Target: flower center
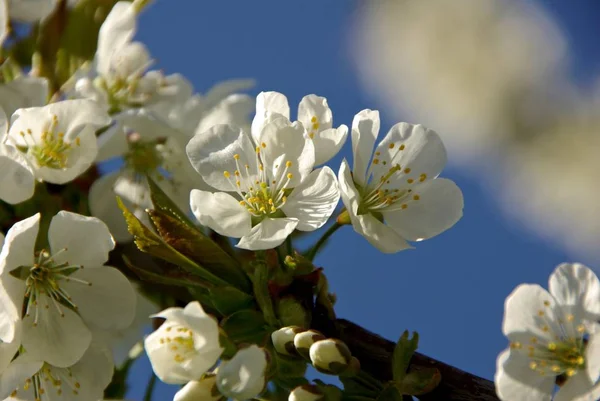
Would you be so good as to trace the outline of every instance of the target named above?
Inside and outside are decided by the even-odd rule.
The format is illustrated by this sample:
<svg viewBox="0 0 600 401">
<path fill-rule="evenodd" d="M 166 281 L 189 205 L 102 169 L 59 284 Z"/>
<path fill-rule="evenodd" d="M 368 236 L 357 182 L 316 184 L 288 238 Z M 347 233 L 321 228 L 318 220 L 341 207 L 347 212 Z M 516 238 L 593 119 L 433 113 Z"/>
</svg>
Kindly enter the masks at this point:
<svg viewBox="0 0 600 401">
<path fill-rule="evenodd" d="M 403 168 L 398 164 L 391 163 L 399 153 L 405 149 L 405 144 L 397 146 L 393 142 L 387 146 L 387 151 L 383 156 L 381 150 L 376 151 L 373 159 L 367 173 L 368 183 L 365 188 L 360 191 L 363 196 L 358 210 L 358 214 L 377 213 L 384 211 L 388 212 L 407 209 L 410 204 L 421 199 L 421 194 L 417 193 L 418 189 L 418 184 L 426 181 L 428 177 L 425 173 L 414 173 L 411 168 Z"/>
<path fill-rule="evenodd" d="M 58 368 L 48 364 L 44 364 L 38 372 L 29 378 L 26 379 L 23 385 L 23 390 L 26 392 L 32 389 L 35 401 L 45 399 L 44 395 L 48 396 L 49 391 L 54 390 L 58 396 L 63 395 L 63 389 L 71 391 L 73 395 L 78 395 L 81 389 L 81 385 L 74 376 L 70 368 Z M 20 388 L 16 388 L 10 395 L 10 397 L 16 398 Z"/>
<path fill-rule="evenodd" d="M 145 141 L 139 140 L 139 134 L 135 133 L 128 136 L 129 151 L 124 156 L 124 160 L 126 165 L 137 173 L 143 175 L 153 173 L 163 166 L 165 160 L 158 148 L 159 145 L 164 144 L 165 140 L 163 139 L 159 139 L 152 141 Z"/>
<path fill-rule="evenodd" d="M 23 266 L 11 271 L 12 275 L 25 281 L 26 289 L 25 293 L 24 312 L 25 316 L 30 316 L 33 312 L 34 316 L 34 321 L 33 326 L 37 325 L 40 307 L 49 308 L 51 305 L 39 305 L 40 299 L 43 295 L 47 296 L 51 301 L 61 316 L 65 316 L 62 307 L 68 307 L 76 311 L 78 308 L 69 295 L 60 285 L 62 281 L 69 282 L 74 282 L 91 287 L 92 283 L 73 277 L 72 273 L 84 267 L 77 265 L 72 265 L 67 262 L 61 263 L 56 263 L 53 258 L 67 249 L 62 249 L 53 256 L 48 251 L 44 250 L 40 251 L 36 256 L 37 262 L 32 266 Z"/>
<path fill-rule="evenodd" d="M 288 187 L 293 175 L 289 170 L 293 165 L 291 161 L 287 161 L 281 165 L 275 165 L 275 171 L 270 179 L 268 174 L 265 170 L 262 160 L 261 153 L 261 148 L 266 148 L 266 144 L 262 143 L 260 147 L 256 147 L 256 166 L 257 171 L 251 171 L 250 165 L 242 162 L 239 154 L 233 155 L 236 165 L 236 169 L 233 174 L 228 171 L 224 171 L 224 176 L 230 181 L 232 186 L 241 199 L 239 204 L 245 207 L 254 217 L 265 217 L 263 216 L 275 217 L 281 213 L 280 209 L 287 202 L 287 196 L 291 190 Z"/>
<path fill-rule="evenodd" d="M 173 358 L 176 362 L 181 363 L 189 359 L 196 350 L 192 331 L 188 328 L 180 325 L 173 325 L 166 328 L 165 330 L 168 334 L 163 337 L 159 340 L 161 344 L 166 344 L 168 348 L 167 349 L 173 354 Z"/>
<path fill-rule="evenodd" d="M 29 128 L 26 132 L 21 131 L 20 134 L 28 145 L 24 147 L 18 147 L 21 151 L 26 152 L 32 156 L 40 167 L 46 167 L 54 169 L 63 169 L 67 167 L 69 154 L 73 147 L 73 143 L 64 141 L 64 133 L 57 130 L 58 122 L 57 116 L 53 115 L 52 120 L 48 127 L 43 131 L 39 140 L 34 137 L 32 132 Z M 76 137 L 74 143 L 75 146 L 80 146 L 80 138 Z"/>
<path fill-rule="evenodd" d="M 520 342 L 512 342 L 509 346 L 513 349 L 526 351 L 529 359 L 529 367 L 543 376 L 549 374 L 566 379 L 574 375 L 579 371 L 585 368 L 586 358 L 585 360 L 586 339 L 589 334 L 585 326 L 579 322 L 575 322 L 576 318 L 571 314 L 565 314 L 558 306 L 553 310 L 561 315 L 555 320 L 547 319 L 547 310 L 550 306 L 550 301 L 544 301 L 545 308 L 538 311 L 539 325 L 542 331 L 554 334 L 554 341 L 534 336 L 530 338 L 529 343 L 525 348 Z"/>
</svg>

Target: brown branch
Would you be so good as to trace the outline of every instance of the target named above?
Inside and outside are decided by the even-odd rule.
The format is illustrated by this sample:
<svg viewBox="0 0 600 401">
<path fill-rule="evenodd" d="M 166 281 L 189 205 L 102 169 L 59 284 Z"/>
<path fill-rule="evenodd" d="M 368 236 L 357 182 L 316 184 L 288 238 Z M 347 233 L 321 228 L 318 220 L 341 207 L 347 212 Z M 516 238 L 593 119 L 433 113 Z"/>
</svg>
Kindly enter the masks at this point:
<svg viewBox="0 0 600 401">
<path fill-rule="evenodd" d="M 411 361 L 410 370 L 417 370 L 427 367 L 434 367 L 440 371 L 442 380 L 440 384 L 434 391 L 418 398 L 423 401 L 498 401 L 495 391 L 493 382 L 471 374 L 419 353 L 415 353 Z M 345 342 L 351 350 L 353 355 L 358 358 L 361 364 L 361 368 L 376 378 L 384 382 L 392 380 L 391 361 L 395 343 L 369 331 L 356 324 L 344 319 L 336 319 L 335 328 L 331 333 L 331 327 L 323 333 L 329 336 L 335 336 Z"/>
</svg>

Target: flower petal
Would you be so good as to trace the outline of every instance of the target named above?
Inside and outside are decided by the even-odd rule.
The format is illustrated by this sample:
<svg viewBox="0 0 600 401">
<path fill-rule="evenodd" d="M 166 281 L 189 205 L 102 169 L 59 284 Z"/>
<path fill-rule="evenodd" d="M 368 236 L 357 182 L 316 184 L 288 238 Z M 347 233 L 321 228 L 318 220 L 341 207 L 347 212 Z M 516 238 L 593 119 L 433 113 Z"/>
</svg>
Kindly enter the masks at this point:
<svg viewBox="0 0 600 401">
<path fill-rule="evenodd" d="M 23 317 L 23 334 L 22 345 L 27 351 L 41 360 L 58 367 L 69 367 L 81 359 L 91 342 L 92 336 L 90 331 L 85 325 L 77 314 L 70 309 L 57 304 L 44 294 L 38 298 L 37 307 L 32 307 L 31 315 Z"/>
<path fill-rule="evenodd" d="M 48 94 L 48 81 L 46 78 L 23 75 L 11 81 L 3 83 L 0 87 L 0 106 L 9 118 L 18 109 L 32 107 L 40 107 L 46 105 Z"/>
<path fill-rule="evenodd" d="M 380 129 L 380 123 L 379 112 L 366 109 L 355 115 L 352 125 L 352 133 L 353 169 L 353 173 L 354 181 L 359 185 L 364 186 L 368 178 L 366 175 L 367 171 L 373 151 L 376 139 Z"/>
<path fill-rule="evenodd" d="M 91 215 L 100 219 L 107 225 L 112 235 L 117 242 L 125 242 L 131 240 L 132 236 L 128 231 L 127 224 L 118 206 L 114 189 L 116 182 L 119 177 L 119 173 L 114 173 L 102 176 L 95 181 L 90 188 L 88 200 Z M 122 198 L 122 200 L 130 210 L 133 205 L 126 199 Z"/>
<path fill-rule="evenodd" d="M 100 75 L 106 76 L 110 74 L 110 65 L 113 55 L 133 39 L 136 28 L 136 15 L 135 10 L 130 2 L 120 1 L 115 4 L 106 18 L 99 31 L 97 53 L 96 51 L 97 69 Z"/>
<path fill-rule="evenodd" d="M 408 195 L 408 200 L 402 204 L 408 206 L 404 209 L 400 209 L 397 204 L 392 204 L 393 211 L 382 210 L 385 222 L 391 226 L 399 235 L 410 241 L 418 241 L 436 236 L 454 225 L 462 216 L 464 202 L 462 192 L 452 180 L 438 178 L 416 186 L 412 193 Z"/>
<path fill-rule="evenodd" d="M 287 237 L 292 233 L 298 224 L 298 219 L 292 218 L 265 218 L 258 224 L 252 228 L 251 232 L 247 235 L 243 236 L 236 246 L 243 249 L 254 250 L 262 250 L 274 248 L 284 242 Z"/>
<path fill-rule="evenodd" d="M 192 211 L 200 223 L 211 228 L 218 233 L 224 236 L 238 238 L 242 237 L 250 232 L 252 228 L 251 217 L 250 213 L 234 198 L 229 194 L 221 192 L 214 193 L 193 189 L 190 195 L 190 203 Z"/>
<path fill-rule="evenodd" d="M 258 143 L 262 131 L 266 122 L 267 122 L 274 116 L 281 116 L 288 120 L 290 117 L 290 109 L 287 98 L 282 93 L 270 91 L 272 92 L 260 92 L 256 99 L 256 114 L 251 125 L 251 130 L 252 136 L 257 143 Z"/>
<path fill-rule="evenodd" d="M 596 332 L 590 335 L 586 346 L 585 351 L 586 372 L 588 379 L 591 383 L 596 383 L 600 377 L 600 333 L 598 332 L 596 326 Z"/>
<path fill-rule="evenodd" d="M 497 366 L 494 380 L 497 394 L 501 400 L 512 401 L 551 401 L 555 384 L 553 376 L 542 376 L 537 372 L 529 368 L 529 360 L 524 357 L 524 355 L 507 349 L 500 354 L 497 359 Z"/>
<path fill-rule="evenodd" d="M 196 133 L 186 147 L 186 152 L 192 165 L 200 174 L 207 184 L 221 191 L 236 191 L 235 180 L 224 176 L 224 172 L 228 172 L 232 175 L 238 168 L 234 155 L 240 155 L 239 165 L 243 167 L 247 163 L 249 172 L 256 172 L 258 168 L 256 162 L 256 153 L 255 148 L 247 134 L 240 129 L 229 125 L 217 125 L 202 133 Z M 255 175 L 250 175 L 250 179 L 255 179 Z"/>
<path fill-rule="evenodd" d="M 287 216 L 299 219 L 297 229 L 303 231 L 313 231 L 323 226 L 327 221 L 335 209 L 339 201 L 340 195 L 336 177 L 332 170 L 328 167 L 323 167 L 312 172 L 300 186 L 296 187 L 288 197 L 288 198 L 282 209 Z"/>
<path fill-rule="evenodd" d="M 255 100 L 248 95 L 236 94 L 231 94 L 213 107 L 204 114 L 199 121 L 196 127 L 192 127 L 194 132 L 203 132 L 218 124 L 230 124 L 242 128 L 247 129 L 249 122 L 248 116 L 254 111 L 255 105 Z"/>
<path fill-rule="evenodd" d="M 23 386 L 28 378 L 29 379 L 41 369 L 44 363 L 41 361 L 34 361 L 27 357 L 23 354 L 14 360 L 0 376 L 0 399 L 9 399 L 11 393 L 15 390 L 19 391 Z"/>
<path fill-rule="evenodd" d="M 345 125 L 341 125 L 340 127 L 327 129 L 315 135 L 313 142 L 315 146 L 315 165 L 320 165 L 328 161 L 338 153 L 346 141 L 348 133 L 348 127 Z"/>
<path fill-rule="evenodd" d="M 217 372 L 217 387 L 221 393 L 227 397 L 239 400 L 247 400 L 258 396 L 263 390 L 265 386 L 265 371 L 267 367 L 267 358 L 265 350 L 255 345 L 250 345 L 249 347 L 239 350 L 231 360 L 222 362 Z"/>
<path fill-rule="evenodd" d="M 21 322 L 17 321 L 15 325 L 15 330 L 14 338 L 10 341 L 0 341 L 0 377 L 12 360 L 16 354 L 21 344 Z"/>
<path fill-rule="evenodd" d="M 591 382 L 587 375 L 579 373 L 571 377 L 559 388 L 552 401 L 596 401 L 599 399 L 593 395 L 594 382 Z"/>
<path fill-rule="evenodd" d="M 41 215 L 39 213 L 22 220 L 14 224 L 8 231 L 4 240 L 4 244 L 0 256 L 0 275 L 4 275 L 20 266 L 33 266 L 34 262 L 34 250 L 39 228 L 39 224 Z"/>
<path fill-rule="evenodd" d="M 96 157 L 96 162 L 101 162 L 118 157 L 122 157 L 128 150 L 128 146 L 126 134 L 124 129 L 124 125 L 122 121 L 116 120 L 116 124 L 112 126 L 106 131 L 101 134 L 97 139 L 98 147 L 98 153 Z"/>
<path fill-rule="evenodd" d="M 574 313 L 578 313 L 578 318 L 589 318 L 597 320 L 600 318 L 600 281 L 594 272 L 584 265 L 577 263 L 572 264 L 568 263 L 563 263 L 556 268 L 549 278 L 549 291 L 561 305 L 575 306 Z"/>
<path fill-rule="evenodd" d="M 326 98 L 312 94 L 303 97 L 298 106 L 298 114 L 297 118 L 303 125 L 309 134 L 316 134 L 321 131 L 332 128 L 333 120 L 332 112 L 328 105 Z"/>
<path fill-rule="evenodd" d="M 78 362 L 70 368 L 70 372 L 80 385 L 78 396 L 85 400 L 93 400 L 102 399 L 103 392 L 111 381 L 114 371 L 114 365 L 110 351 L 104 346 L 97 342 L 92 342 L 86 352 Z"/>
<path fill-rule="evenodd" d="M 105 330 L 118 330 L 127 328 L 132 323 L 135 311 L 136 299 L 135 293 L 128 279 L 117 269 L 107 266 L 89 269 L 85 268 L 74 272 L 70 277 L 77 280 L 81 280 L 90 283 L 90 286 L 74 280 L 64 281 L 60 283 L 61 288 L 71 297 L 73 302 L 77 307 L 77 311 L 85 323 L 89 326 Z"/>
<path fill-rule="evenodd" d="M 223 396 L 219 393 L 214 395 L 213 388 L 216 383 L 216 375 L 210 375 L 198 381 L 190 381 L 179 390 L 175 395 L 173 401 L 219 401 Z"/>
<path fill-rule="evenodd" d="M 16 204 L 25 201 L 33 196 L 35 189 L 35 182 L 33 170 L 20 152 L 15 147 L 0 144 L 0 177 L 0 199 L 11 204 Z"/>
<path fill-rule="evenodd" d="M 66 211 L 61 211 L 53 217 L 49 228 L 48 235 L 49 243 L 54 255 L 60 250 L 65 250 L 52 257 L 57 264 L 69 262 L 69 263 L 86 267 L 98 267 L 103 265 L 108 259 L 109 252 L 114 249 L 115 243 L 105 223 L 94 217 L 89 217 Z"/>
<path fill-rule="evenodd" d="M 520 284 L 506 299 L 505 304 L 503 326 L 503 334 L 512 340 L 520 340 L 525 333 L 529 339 L 532 336 L 538 337 L 553 341 L 552 332 L 543 330 L 543 328 L 546 324 L 546 319 L 553 319 L 553 315 L 552 311 L 556 302 L 550 293 L 537 284 Z M 545 314 L 544 319 L 537 314 L 541 310 L 545 310 Z M 547 308 L 544 303 L 548 304 Z"/>
</svg>

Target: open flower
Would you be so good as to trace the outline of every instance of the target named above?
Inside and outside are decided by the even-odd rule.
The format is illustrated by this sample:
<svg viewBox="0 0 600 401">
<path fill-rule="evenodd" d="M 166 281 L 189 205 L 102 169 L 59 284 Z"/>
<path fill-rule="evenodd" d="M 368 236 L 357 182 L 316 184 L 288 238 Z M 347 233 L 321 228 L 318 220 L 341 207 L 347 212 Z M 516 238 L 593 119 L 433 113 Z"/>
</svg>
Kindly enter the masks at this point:
<svg viewBox="0 0 600 401">
<path fill-rule="evenodd" d="M 116 201 L 118 195 L 139 219 L 149 223 L 145 209 L 152 207 L 147 176 L 155 181 L 168 196 L 183 210 L 189 210 L 189 196 L 191 189 L 198 186 L 198 176 L 183 151 L 184 136 L 159 119 L 154 117 L 143 109 L 126 111 L 117 117 L 117 126 L 98 137 L 99 151 L 97 161 L 101 162 L 119 157 L 123 157 L 124 165 L 118 171 L 107 174 L 96 180 L 90 189 L 89 201 L 91 214 L 105 221 L 117 242 L 126 241 L 132 239 Z"/>
<path fill-rule="evenodd" d="M 242 130 L 228 125 L 218 125 L 203 133 L 197 133 L 187 146 L 187 153 L 193 165 L 207 184 L 222 192 L 215 193 L 194 189 L 191 194 L 192 211 L 201 223 L 223 235 L 241 239 L 237 247 L 253 250 L 274 248 L 282 243 L 293 230 L 311 231 L 323 226 L 332 213 L 339 200 L 337 181 L 333 172 L 327 167 L 312 171 L 314 164 L 314 146 L 300 123 L 290 123 L 286 118 L 277 118 L 265 125 L 257 142 L 253 142 L 250 136 Z M 234 196 L 225 192 L 234 192 Z"/>
<path fill-rule="evenodd" d="M 184 308 L 172 307 L 152 316 L 167 319 L 162 325 L 145 339 L 144 343 L 146 351 L 150 359 L 154 372 L 163 382 L 171 384 L 183 384 L 193 380 L 197 380 L 215 364 L 223 352 L 219 342 L 219 328 L 216 319 L 206 314 L 199 302 L 195 301 L 190 303 Z"/>
<path fill-rule="evenodd" d="M 135 2 L 119 1 L 114 6 L 102 25 L 99 32 L 97 51 L 95 57 L 95 71 L 87 71 L 87 75 L 80 72 L 80 77 L 76 80 L 74 91 L 76 96 L 92 99 L 102 104 L 112 112 L 116 112 L 127 109 L 140 107 L 147 104 L 170 100 L 177 96 L 180 89 L 179 83 L 181 76 L 177 74 L 166 78 L 160 71 L 146 71 L 153 63 L 146 47 L 143 43 L 132 40 L 135 34 L 137 14 L 140 8 Z"/>
<path fill-rule="evenodd" d="M 26 352 L 17 357 L 0 376 L 0 398 L 7 400 L 33 401 L 40 400 L 53 401 L 80 400 L 97 400 L 102 399 L 104 390 L 111 381 L 114 368 L 110 352 L 99 344 L 93 343 L 78 362 L 68 367 L 59 367 L 37 360 L 34 355 Z"/>
<path fill-rule="evenodd" d="M 135 308 L 135 295 L 129 281 L 115 268 L 103 266 L 108 259 L 108 252 L 114 248 L 114 242 L 105 224 L 97 219 L 62 211 L 52 218 L 48 231 L 49 248 L 34 252 L 40 224 L 39 213 L 17 223 L 8 231 L 0 257 L 0 292 L 4 301 L 0 305 L 0 320 L 4 322 L 15 322 L 22 318 L 22 347 L 37 359 L 58 367 L 68 367 L 78 361 L 91 343 L 91 329 L 113 330 L 127 327 L 132 321 Z M 0 339 L 10 342 L 15 335 L 15 325 L 0 325 Z"/>
<path fill-rule="evenodd" d="M 341 195 L 355 231 L 362 235 L 374 246 L 386 253 L 393 253 L 411 247 L 406 241 L 419 241 L 439 234 L 454 225 L 462 216 L 463 200 L 462 193 L 455 183 L 447 179 L 437 178 L 446 162 L 445 149 L 437 133 L 422 126 L 403 123 L 394 125 L 372 153 L 380 128 L 379 112 L 370 110 L 363 110 L 354 117 L 352 128 L 352 144 L 354 165 L 351 173 L 347 161 L 343 161 L 338 175 Z"/>
<path fill-rule="evenodd" d="M 68 100 L 50 104 L 46 106 L 20 109 L 14 113 L 9 131 L 4 141 L 6 145 L 12 146 L 19 150 L 32 168 L 36 179 L 57 184 L 63 184 L 72 180 L 90 167 L 97 155 L 96 130 L 110 124 L 111 120 L 104 110 L 95 103 L 88 100 Z"/>
<path fill-rule="evenodd" d="M 600 317 L 600 282 L 591 270 L 581 264 L 561 264 L 549 278 L 549 292 L 537 285 L 525 284 L 519 286 L 506 298 L 503 331 L 510 341 L 510 346 L 498 356 L 495 380 L 496 390 L 500 399 L 508 401 L 521 401 L 550 400 L 555 392 L 555 385 L 559 384 L 559 389 L 554 396 L 554 401 L 597 399 L 590 396 L 600 376 L 600 340 L 597 321 Z"/>
<path fill-rule="evenodd" d="M 315 154 L 315 165 L 320 165 L 328 161 L 337 154 L 345 142 L 349 128 L 345 124 L 333 129 L 333 118 L 331 110 L 328 105 L 326 98 L 312 94 L 303 97 L 298 108 L 297 119 L 304 127 L 309 138 L 314 142 Z M 283 94 L 276 92 L 262 92 L 257 96 L 256 107 L 256 114 L 251 127 L 253 137 L 258 141 L 265 124 L 275 117 L 283 117 L 290 120 L 290 109 L 287 98 Z"/>
<path fill-rule="evenodd" d="M 217 387 L 222 395 L 235 400 L 242 401 L 251 399 L 259 395 L 264 389 L 266 385 L 266 380 L 265 375 L 268 361 L 266 350 L 254 345 L 248 347 L 238 351 L 232 359 L 228 361 L 222 361 L 217 372 Z"/>
</svg>

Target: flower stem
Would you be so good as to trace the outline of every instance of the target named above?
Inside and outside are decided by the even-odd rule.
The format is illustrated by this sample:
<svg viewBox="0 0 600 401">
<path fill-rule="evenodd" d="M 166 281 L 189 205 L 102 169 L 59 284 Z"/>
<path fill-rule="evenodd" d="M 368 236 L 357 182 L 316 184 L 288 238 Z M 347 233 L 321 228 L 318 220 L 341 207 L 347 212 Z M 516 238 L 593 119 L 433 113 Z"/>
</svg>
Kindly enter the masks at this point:
<svg viewBox="0 0 600 401">
<path fill-rule="evenodd" d="M 307 251 L 305 257 L 311 261 L 312 261 L 320 249 L 333 233 L 343 226 L 336 221 L 322 236 L 315 244 L 314 246 Z"/>
<path fill-rule="evenodd" d="M 144 394 L 143 401 L 151 401 L 154 388 L 156 384 L 157 378 L 157 376 L 153 373 L 152 373 L 147 385 L 146 389 Z"/>
</svg>

